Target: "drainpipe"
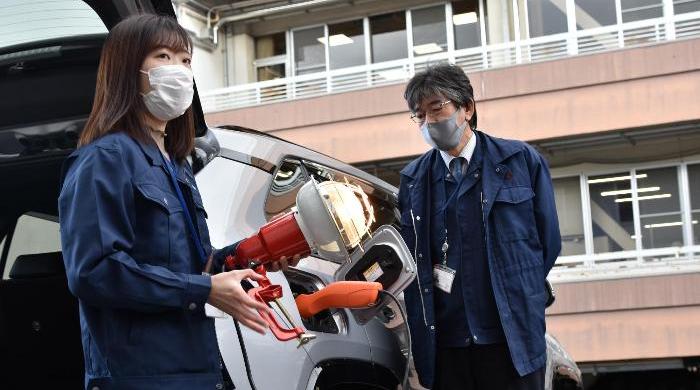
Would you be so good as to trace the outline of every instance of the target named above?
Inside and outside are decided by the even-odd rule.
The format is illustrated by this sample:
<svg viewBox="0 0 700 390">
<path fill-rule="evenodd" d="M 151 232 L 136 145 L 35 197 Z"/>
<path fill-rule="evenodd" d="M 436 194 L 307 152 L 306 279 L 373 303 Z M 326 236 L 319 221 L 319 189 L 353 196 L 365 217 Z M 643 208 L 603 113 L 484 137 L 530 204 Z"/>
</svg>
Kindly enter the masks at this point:
<svg viewBox="0 0 700 390">
<path fill-rule="evenodd" d="M 228 87 L 229 85 L 229 79 L 228 56 L 228 41 L 227 37 L 228 35 L 228 29 L 224 27 L 224 32 L 222 54 L 223 59 L 224 75 L 224 87 Z"/>
<path fill-rule="evenodd" d="M 317 6 L 329 4 L 348 0 L 310 0 L 302 3 L 296 3 L 248 12 L 236 15 L 220 18 L 212 28 L 214 44 L 217 44 L 218 29 L 222 26 L 228 23 L 249 19 L 267 16 L 274 14 L 295 10 L 302 10 Z M 210 16 L 210 12 L 208 12 L 208 16 Z"/>
</svg>

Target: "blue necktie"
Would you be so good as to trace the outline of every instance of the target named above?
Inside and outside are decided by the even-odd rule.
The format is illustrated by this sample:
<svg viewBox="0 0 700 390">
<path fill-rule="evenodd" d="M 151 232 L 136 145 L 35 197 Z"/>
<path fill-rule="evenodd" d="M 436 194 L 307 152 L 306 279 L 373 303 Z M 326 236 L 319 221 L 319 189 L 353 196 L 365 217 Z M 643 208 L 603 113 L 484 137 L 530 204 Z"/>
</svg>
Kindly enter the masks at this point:
<svg viewBox="0 0 700 390">
<path fill-rule="evenodd" d="M 461 181 L 462 175 L 465 168 L 465 164 L 463 163 L 467 160 L 463 157 L 458 157 L 453 159 L 450 163 L 450 172 L 451 170 L 453 176 L 457 182 Z"/>
</svg>

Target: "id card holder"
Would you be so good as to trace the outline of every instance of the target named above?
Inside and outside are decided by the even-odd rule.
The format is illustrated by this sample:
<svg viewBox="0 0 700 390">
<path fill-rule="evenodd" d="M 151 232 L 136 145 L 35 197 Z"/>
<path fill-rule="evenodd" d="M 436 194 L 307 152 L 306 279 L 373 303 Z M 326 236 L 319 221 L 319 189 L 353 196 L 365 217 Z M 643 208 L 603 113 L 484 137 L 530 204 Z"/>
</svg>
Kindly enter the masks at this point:
<svg viewBox="0 0 700 390">
<path fill-rule="evenodd" d="M 451 291 L 452 285 L 455 277 L 456 271 L 445 265 L 441 264 L 436 264 L 433 268 L 433 274 L 435 286 L 442 291 L 449 294 Z"/>
</svg>

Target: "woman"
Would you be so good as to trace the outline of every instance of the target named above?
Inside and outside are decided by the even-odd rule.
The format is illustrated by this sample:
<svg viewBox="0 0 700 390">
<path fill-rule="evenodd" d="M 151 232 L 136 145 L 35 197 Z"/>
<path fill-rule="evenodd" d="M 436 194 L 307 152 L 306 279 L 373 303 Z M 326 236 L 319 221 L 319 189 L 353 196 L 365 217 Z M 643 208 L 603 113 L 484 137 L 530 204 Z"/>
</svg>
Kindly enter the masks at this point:
<svg viewBox="0 0 700 390">
<path fill-rule="evenodd" d="M 100 61 L 93 107 L 75 152 L 67 159 L 59 206 L 63 252 L 70 289 L 79 299 L 87 388 L 152 389 L 223 389 L 222 369 L 213 320 L 205 315 L 204 307 L 207 302 L 229 314 L 253 330 L 264 334 L 266 324 L 255 310 L 269 310 L 266 306 L 248 297 L 239 283 L 245 278 L 259 280 L 259 276 L 251 270 L 232 271 L 209 276 L 204 270 L 221 268 L 221 259 L 236 249 L 234 245 L 212 254 L 202 202 L 189 164 L 185 158 L 193 150 L 194 130 L 192 109 L 193 78 L 190 66 L 192 44 L 187 34 L 172 17 L 139 14 L 124 20 L 112 29 L 105 42 Z"/>
</svg>

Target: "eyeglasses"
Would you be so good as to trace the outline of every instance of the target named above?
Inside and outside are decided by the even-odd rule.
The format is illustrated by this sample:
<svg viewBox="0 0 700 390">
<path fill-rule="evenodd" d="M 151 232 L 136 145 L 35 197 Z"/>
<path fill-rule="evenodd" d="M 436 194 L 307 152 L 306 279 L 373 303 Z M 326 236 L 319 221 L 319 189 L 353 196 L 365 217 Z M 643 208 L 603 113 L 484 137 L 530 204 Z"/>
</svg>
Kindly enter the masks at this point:
<svg viewBox="0 0 700 390">
<path fill-rule="evenodd" d="M 423 124 L 427 115 L 431 116 L 432 118 L 436 118 L 442 111 L 444 107 L 448 104 L 452 102 L 451 100 L 447 100 L 442 102 L 436 103 L 429 107 L 428 113 L 417 112 L 411 113 L 410 118 L 412 121 L 418 124 Z"/>
</svg>

